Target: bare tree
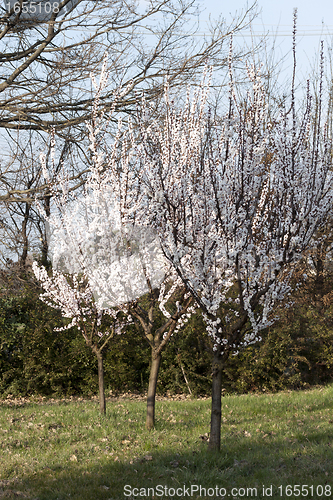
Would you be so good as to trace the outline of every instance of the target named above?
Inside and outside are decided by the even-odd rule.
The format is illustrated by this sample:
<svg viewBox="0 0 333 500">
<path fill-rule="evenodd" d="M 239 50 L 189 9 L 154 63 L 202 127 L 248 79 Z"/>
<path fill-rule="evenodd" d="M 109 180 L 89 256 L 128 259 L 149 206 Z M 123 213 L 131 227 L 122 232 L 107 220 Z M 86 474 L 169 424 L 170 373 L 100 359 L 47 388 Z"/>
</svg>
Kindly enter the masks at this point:
<svg viewBox="0 0 333 500">
<path fill-rule="evenodd" d="M 40 171 L 38 158 L 39 150 L 48 150 L 50 129 L 54 128 L 61 159 L 66 165 L 71 177 L 73 189 L 82 187 L 87 177 L 91 158 L 87 151 L 88 141 L 86 135 L 85 121 L 91 118 L 93 96 L 91 91 L 90 74 L 100 68 L 104 53 L 108 51 L 109 86 L 105 88 L 99 102 L 107 114 L 111 111 L 114 88 L 126 89 L 118 103 L 116 112 L 131 115 L 135 112 L 137 93 L 142 92 L 157 107 L 166 77 L 175 88 L 195 79 L 208 56 L 220 67 L 227 61 L 223 47 L 224 41 L 231 31 L 237 32 L 247 25 L 255 13 L 253 6 L 240 14 L 229 26 L 220 18 L 204 41 L 195 36 L 197 7 L 193 0 L 163 0 L 147 3 L 145 10 L 134 1 L 109 0 L 93 1 L 75 0 L 26 2 L 10 0 L 4 4 L 0 21 L 0 35 L 2 72 L 0 76 L 0 123 L 6 142 L 0 168 L 0 199 L 6 223 L 2 225 L 3 253 L 7 256 L 5 247 L 11 247 L 15 251 L 9 256 L 20 259 L 24 265 L 25 245 L 30 253 L 40 246 L 46 263 L 47 241 L 43 224 L 31 207 L 35 194 L 42 198 L 47 206 L 51 197 Z M 32 13 L 34 6 L 43 12 Z"/>
</svg>

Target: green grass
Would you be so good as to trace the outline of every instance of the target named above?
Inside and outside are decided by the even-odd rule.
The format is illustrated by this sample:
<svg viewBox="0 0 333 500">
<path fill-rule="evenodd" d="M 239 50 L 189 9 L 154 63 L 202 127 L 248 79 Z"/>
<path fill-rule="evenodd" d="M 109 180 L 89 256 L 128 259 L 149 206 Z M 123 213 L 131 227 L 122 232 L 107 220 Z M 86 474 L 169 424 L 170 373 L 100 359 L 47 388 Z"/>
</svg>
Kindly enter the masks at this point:
<svg viewBox="0 0 333 500">
<path fill-rule="evenodd" d="M 299 498 L 329 498 L 333 495 L 316 493 L 316 486 L 333 487 L 333 386 L 302 392 L 290 392 L 262 395 L 229 396 L 223 397 L 222 445 L 220 454 L 208 454 L 205 435 L 209 430 L 210 400 L 157 401 L 157 424 L 154 432 L 144 430 L 145 402 L 132 400 L 109 401 L 107 405 L 107 417 L 99 416 L 97 401 L 68 400 L 36 402 L 32 400 L 23 402 L 0 402 L 0 499 L 21 498 L 44 500 L 60 500 L 69 499 L 85 500 L 139 498 L 152 498 L 152 492 L 138 496 L 124 496 L 124 486 L 129 484 L 133 488 L 155 488 L 160 485 L 175 489 L 197 485 L 208 488 L 226 488 L 229 498 L 255 498 L 241 489 L 239 496 L 230 494 L 232 488 L 257 488 L 257 498 L 298 498 L 286 494 L 284 488 L 288 485 L 314 485 L 314 492 Z M 219 494 L 209 495 L 178 496 L 171 491 L 165 496 L 155 494 L 155 498 L 223 498 Z M 262 485 L 272 486 L 272 496 L 262 495 Z M 283 486 L 282 495 L 278 489 L 279 485 Z"/>
</svg>

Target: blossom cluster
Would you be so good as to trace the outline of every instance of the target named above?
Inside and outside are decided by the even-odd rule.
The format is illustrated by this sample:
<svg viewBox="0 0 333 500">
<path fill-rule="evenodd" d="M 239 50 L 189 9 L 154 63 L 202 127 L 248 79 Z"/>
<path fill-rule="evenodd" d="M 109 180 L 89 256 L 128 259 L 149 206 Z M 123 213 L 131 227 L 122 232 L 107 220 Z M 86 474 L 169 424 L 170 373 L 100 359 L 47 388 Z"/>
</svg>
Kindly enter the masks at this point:
<svg viewBox="0 0 333 500">
<path fill-rule="evenodd" d="M 293 97 L 290 110 L 281 110 L 274 117 L 260 72 L 253 64 L 247 66 L 247 91 L 241 94 L 235 90 L 230 61 L 229 111 L 219 121 L 215 120 L 207 105 L 211 70 L 206 69 L 200 86 L 192 94 L 189 88 L 183 107 L 177 107 L 171 99 L 166 84 L 163 108 L 158 118 L 154 118 L 144 98 L 138 107 L 137 130 L 130 120 L 125 131 L 121 119 L 112 144 L 100 148 L 104 122 L 94 106 L 92 123 L 88 125 L 93 163 L 82 195 L 77 197 L 69 193 L 65 175 L 60 179 L 61 193 L 52 192 L 58 211 L 49 218 L 54 269 L 59 269 L 53 278 L 54 287 L 66 289 L 60 270 L 83 275 L 99 311 L 113 309 L 122 310 L 149 290 L 160 288 L 159 299 L 160 308 L 166 319 L 172 316 L 165 306 L 177 288 L 183 285 L 203 311 L 208 330 L 215 344 L 223 351 L 234 351 L 260 339 L 258 332 L 272 322 L 272 312 L 276 302 L 288 294 L 293 267 L 311 241 L 315 231 L 324 220 L 332 204 L 332 163 L 331 148 L 326 127 L 317 120 L 314 131 L 311 97 L 308 93 L 305 111 L 298 121 Z M 101 90 L 108 80 L 104 67 L 99 84 L 95 82 L 97 105 Z M 64 314 L 76 310 L 69 294 Z M 44 156 L 42 161 L 45 178 L 51 179 Z M 249 334 L 244 327 L 249 321 L 253 330 Z M 185 314 L 177 329 L 187 320 Z M 55 293 L 49 283 L 48 294 Z M 121 93 L 115 92 L 115 102 Z"/>
<path fill-rule="evenodd" d="M 140 142 L 136 147 L 136 162 L 140 164 L 143 189 L 149 202 L 144 208 L 148 222 L 158 233 L 164 254 L 203 311 L 208 330 L 216 346 L 226 346 L 231 350 L 258 340 L 260 330 L 270 324 L 275 303 L 289 293 L 292 268 L 305 250 L 309 247 L 315 231 L 325 219 L 332 203 L 332 158 L 326 127 L 321 125 L 312 130 L 313 116 L 309 93 L 305 111 L 300 120 L 295 119 L 294 100 L 290 111 L 285 110 L 273 117 L 260 73 L 253 65 L 247 67 L 248 91 L 241 97 L 235 90 L 230 78 L 229 113 L 217 124 L 206 105 L 209 79 L 205 73 L 201 86 L 191 96 L 189 91 L 184 107 L 177 108 L 171 100 L 166 87 L 162 124 L 160 119 L 153 120 L 144 101 L 138 116 L 141 134 Z M 236 291 L 238 304 L 223 314 L 221 308 Z M 242 329 L 249 319 L 254 333 L 242 335 Z"/>
<path fill-rule="evenodd" d="M 165 306 L 175 292 L 182 284 L 163 255 L 158 236 L 154 228 L 147 225 L 143 212 L 137 210 L 147 201 L 140 188 L 140 179 L 135 171 L 132 156 L 133 130 L 130 122 L 126 131 L 120 119 L 112 144 L 105 145 L 102 140 L 107 126 L 103 113 L 98 114 L 100 93 L 107 84 L 106 60 L 98 83 L 93 77 L 96 94 L 91 123 L 87 123 L 92 158 L 88 177 L 81 194 L 76 195 L 69 190 L 67 172 L 56 173 L 56 159 L 54 133 L 51 138 L 51 165 L 47 164 L 47 155 L 41 154 L 43 173 L 52 195 L 53 209 L 51 215 L 47 215 L 38 203 L 39 209 L 47 221 L 49 250 L 52 261 L 52 276 L 34 262 L 33 270 L 46 292 L 40 297 L 51 306 L 60 308 L 64 317 L 73 319 L 68 327 L 81 325 L 89 317 L 94 324 L 94 318 L 106 314 L 116 319 L 117 313 L 122 312 L 128 315 L 132 303 L 153 289 L 160 288 L 158 299 L 161 311 L 167 319 L 172 316 Z M 109 112 L 109 120 L 122 93 L 116 90 L 112 108 Z M 121 326 L 116 323 L 115 328 L 117 332 L 121 331 Z M 170 280 L 172 286 L 166 286 Z M 98 335 L 103 334 L 97 329 Z"/>
</svg>

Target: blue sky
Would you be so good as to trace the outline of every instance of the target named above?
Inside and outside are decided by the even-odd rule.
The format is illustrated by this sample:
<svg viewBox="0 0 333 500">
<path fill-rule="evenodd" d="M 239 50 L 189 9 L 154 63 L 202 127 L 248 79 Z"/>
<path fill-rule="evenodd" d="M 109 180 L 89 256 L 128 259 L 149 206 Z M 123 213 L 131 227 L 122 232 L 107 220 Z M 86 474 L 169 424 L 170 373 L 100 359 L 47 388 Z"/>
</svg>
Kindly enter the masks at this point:
<svg viewBox="0 0 333 500">
<path fill-rule="evenodd" d="M 277 32 L 276 45 L 277 55 L 285 55 L 291 49 L 292 18 L 293 9 L 298 7 L 298 31 L 297 44 L 298 70 L 305 74 L 309 71 L 314 62 L 320 44 L 320 40 L 324 39 L 327 47 L 333 41 L 333 0 L 258 0 L 258 10 L 262 12 L 253 23 L 253 32 L 259 36 L 265 32 L 269 32 L 268 42 L 273 41 L 273 35 Z M 246 0 L 235 0 L 231 2 L 226 0 L 201 0 L 201 5 L 204 11 L 199 18 L 203 27 L 210 15 L 215 19 L 219 13 L 230 22 L 236 12 L 239 12 L 246 7 Z M 243 38 L 250 43 L 250 35 Z M 288 65 L 288 59 L 285 64 Z"/>
</svg>

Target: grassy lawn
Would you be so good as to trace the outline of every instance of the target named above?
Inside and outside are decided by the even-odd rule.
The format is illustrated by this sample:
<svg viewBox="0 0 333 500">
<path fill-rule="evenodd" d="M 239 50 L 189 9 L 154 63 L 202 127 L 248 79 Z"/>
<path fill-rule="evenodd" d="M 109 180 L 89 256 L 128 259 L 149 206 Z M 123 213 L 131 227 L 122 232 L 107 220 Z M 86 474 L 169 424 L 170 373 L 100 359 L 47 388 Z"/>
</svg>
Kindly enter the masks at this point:
<svg viewBox="0 0 333 500">
<path fill-rule="evenodd" d="M 70 498 L 80 500 L 151 498 L 183 498 L 207 498 L 222 499 L 226 492 L 226 498 L 254 498 L 257 487 L 257 498 L 297 498 L 297 486 L 294 495 L 284 489 L 288 485 L 308 485 L 308 489 L 301 490 L 300 498 L 333 498 L 333 385 L 304 392 L 290 392 L 262 395 L 226 396 L 223 400 L 222 446 L 219 454 L 207 454 L 206 434 L 209 430 L 210 400 L 157 401 L 157 428 L 150 433 L 142 427 L 145 420 L 145 402 L 125 399 L 107 402 L 107 416 L 103 418 L 98 414 L 98 403 L 94 401 L 70 400 L 35 402 L 31 400 L 22 402 L 0 401 L 0 499 L 22 498 L 44 500 L 61 500 Z M 267 490 L 272 484 L 272 494 Z M 207 491 L 202 490 L 196 491 L 200 486 Z"/>
</svg>

